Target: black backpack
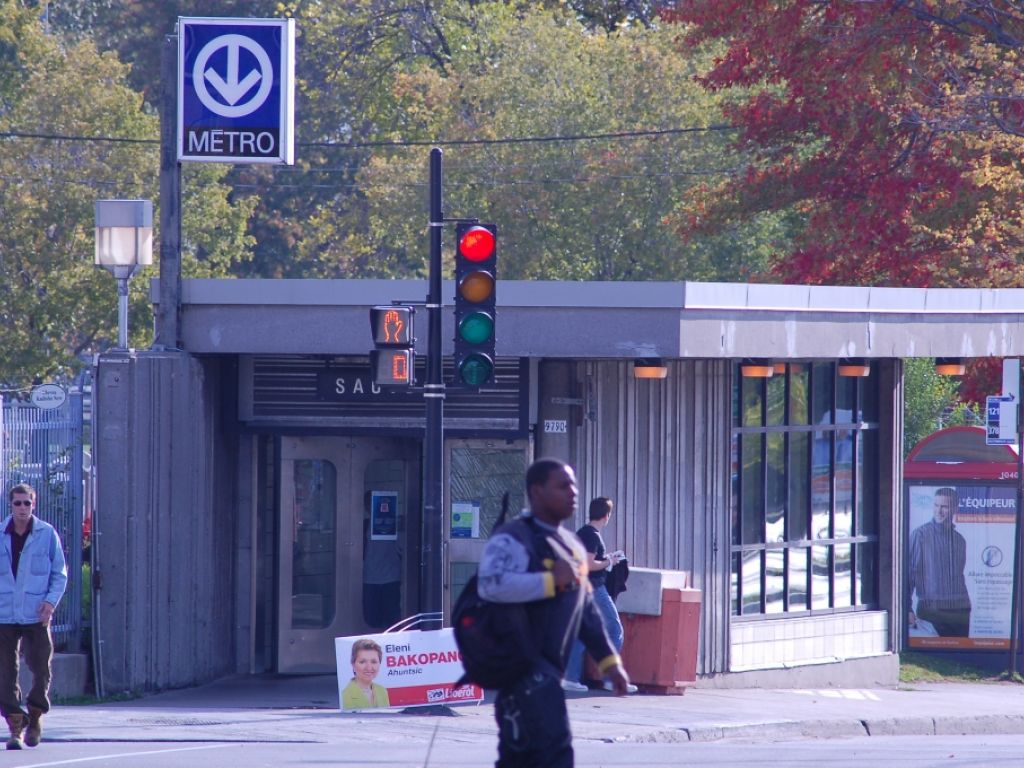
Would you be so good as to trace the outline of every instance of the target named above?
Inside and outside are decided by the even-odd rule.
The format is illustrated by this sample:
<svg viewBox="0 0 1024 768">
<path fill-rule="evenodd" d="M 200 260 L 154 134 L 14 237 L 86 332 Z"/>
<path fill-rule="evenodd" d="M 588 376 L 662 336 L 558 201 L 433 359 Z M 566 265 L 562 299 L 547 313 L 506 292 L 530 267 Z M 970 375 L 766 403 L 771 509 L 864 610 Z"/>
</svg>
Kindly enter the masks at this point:
<svg viewBox="0 0 1024 768">
<path fill-rule="evenodd" d="M 473 575 L 455 602 L 452 612 L 452 627 L 465 671 L 455 687 L 473 683 L 485 689 L 501 689 L 521 678 L 530 671 L 539 657 L 539 641 L 532 625 L 529 608 L 523 603 L 497 603 L 485 600 L 479 596 L 477 589 L 477 576 Z M 511 526 L 523 525 L 514 521 L 510 526 L 500 526 L 519 539 Z M 506 515 L 503 508 L 501 519 Z"/>
</svg>

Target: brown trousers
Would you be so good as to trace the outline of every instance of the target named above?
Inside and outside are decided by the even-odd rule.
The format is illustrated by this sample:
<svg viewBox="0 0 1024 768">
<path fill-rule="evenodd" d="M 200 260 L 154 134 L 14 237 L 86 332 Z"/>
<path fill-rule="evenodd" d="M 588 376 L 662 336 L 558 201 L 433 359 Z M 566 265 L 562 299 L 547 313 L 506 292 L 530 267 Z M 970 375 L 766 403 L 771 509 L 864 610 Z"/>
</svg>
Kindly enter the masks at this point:
<svg viewBox="0 0 1024 768">
<path fill-rule="evenodd" d="M 21 705 L 21 691 L 18 680 L 19 664 L 19 645 L 24 654 L 25 661 L 33 677 L 33 683 L 28 695 L 27 705 L 47 713 L 51 707 L 48 694 L 51 680 L 51 666 L 53 647 L 49 624 L 36 623 L 27 625 L 13 624 L 0 624 L 0 712 L 5 717 L 12 714 L 25 713 Z"/>
</svg>

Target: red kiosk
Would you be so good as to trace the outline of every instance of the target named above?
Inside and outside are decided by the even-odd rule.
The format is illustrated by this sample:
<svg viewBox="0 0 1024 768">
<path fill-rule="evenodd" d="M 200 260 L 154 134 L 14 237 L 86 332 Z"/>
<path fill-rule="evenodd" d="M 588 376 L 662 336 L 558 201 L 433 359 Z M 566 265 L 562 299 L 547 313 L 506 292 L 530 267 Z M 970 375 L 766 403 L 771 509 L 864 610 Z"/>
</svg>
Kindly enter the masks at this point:
<svg viewBox="0 0 1024 768">
<path fill-rule="evenodd" d="M 984 427 L 957 426 L 943 429 L 921 440 L 911 451 L 904 464 L 904 502 L 906 533 L 904 581 L 908 607 L 906 646 L 913 649 L 1006 650 L 1010 645 L 1016 559 L 1018 454 L 1015 445 L 987 445 Z"/>
</svg>

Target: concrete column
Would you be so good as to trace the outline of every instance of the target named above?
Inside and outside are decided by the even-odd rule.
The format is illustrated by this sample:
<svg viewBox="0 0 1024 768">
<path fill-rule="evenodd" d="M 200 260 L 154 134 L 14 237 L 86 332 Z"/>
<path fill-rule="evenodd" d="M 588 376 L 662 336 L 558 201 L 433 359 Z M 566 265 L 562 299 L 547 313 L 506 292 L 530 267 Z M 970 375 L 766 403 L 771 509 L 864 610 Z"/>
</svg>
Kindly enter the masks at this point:
<svg viewBox="0 0 1024 768">
<path fill-rule="evenodd" d="M 99 670 L 105 694 L 195 685 L 232 671 L 235 534 L 233 499 L 235 484 L 230 452 L 221 450 L 216 366 L 209 373 L 197 359 L 176 351 L 116 352 L 100 356 L 95 387 L 96 537 L 100 589 L 95 597 L 98 610 Z"/>
</svg>

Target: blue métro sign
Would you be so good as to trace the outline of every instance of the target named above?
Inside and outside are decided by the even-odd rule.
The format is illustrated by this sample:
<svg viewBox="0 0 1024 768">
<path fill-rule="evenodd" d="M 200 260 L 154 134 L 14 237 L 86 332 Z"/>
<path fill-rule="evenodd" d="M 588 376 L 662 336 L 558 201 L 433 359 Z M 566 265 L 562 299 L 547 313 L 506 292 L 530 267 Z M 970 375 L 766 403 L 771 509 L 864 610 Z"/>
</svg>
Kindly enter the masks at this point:
<svg viewBox="0 0 1024 768">
<path fill-rule="evenodd" d="M 179 161 L 246 163 L 294 163 L 294 20 L 254 19 L 183 18 L 179 19 L 177 155 Z"/>
</svg>

